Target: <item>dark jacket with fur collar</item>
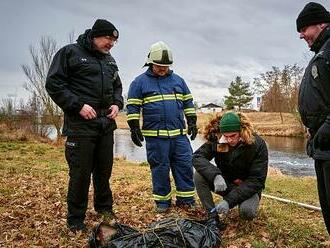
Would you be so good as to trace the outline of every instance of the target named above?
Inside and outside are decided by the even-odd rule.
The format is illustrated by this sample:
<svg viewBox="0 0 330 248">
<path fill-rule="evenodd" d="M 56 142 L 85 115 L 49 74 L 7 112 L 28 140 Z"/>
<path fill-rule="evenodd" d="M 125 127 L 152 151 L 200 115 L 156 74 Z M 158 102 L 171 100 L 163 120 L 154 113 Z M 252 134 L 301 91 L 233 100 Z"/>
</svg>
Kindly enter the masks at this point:
<svg viewBox="0 0 330 248">
<path fill-rule="evenodd" d="M 260 194 L 264 187 L 268 169 L 268 150 L 265 141 L 257 135 L 254 135 L 254 142 L 250 145 L 242 143 L 235 147 L 228 152 L 217 152 L 216 147 L 216 143 L 212 142 L 205 142 L 193 155 L 193 164 L 197 172 L 201 175 L 208 181 L 211 188 L 214 187 L 213 182 L 216 175 L 222 175 L 226 181 L 228 188 L 226 192 L 224 192 L 223 197 L 229 204 L 231 208 L 249 198 L 256 193 Z M 233 182 L 237 179 L 241 179 L 242 183 L 237 185 Z M 214 158 L 216 165 L 215 167 L 210 161 Z"/>
</svg>

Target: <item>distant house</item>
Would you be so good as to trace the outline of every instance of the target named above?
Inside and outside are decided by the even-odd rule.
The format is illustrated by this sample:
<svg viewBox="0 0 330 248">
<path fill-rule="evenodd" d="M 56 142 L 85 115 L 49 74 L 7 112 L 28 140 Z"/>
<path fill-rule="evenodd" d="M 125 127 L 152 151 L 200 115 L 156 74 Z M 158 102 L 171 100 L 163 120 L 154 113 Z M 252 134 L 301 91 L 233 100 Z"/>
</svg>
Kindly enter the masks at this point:
<svg viewBox="0 0 330 248">
<path fill-rule="evenodd" d="M 262 102 L 262 97 L 260 96 L 254 96 L 254 98 L 253 98 L 251 103 L 251 107 L 253 110 L 260 111 L 261 106 Z"/>
<path fill-rule="evenodd" d="M 205 113 L 211 113 L 220 112 L 224 109 L 222 107 L 213 103 L 208 103 L 210 104 L 205 105 L 200 108 L 200 112 Z"/>
</svg>

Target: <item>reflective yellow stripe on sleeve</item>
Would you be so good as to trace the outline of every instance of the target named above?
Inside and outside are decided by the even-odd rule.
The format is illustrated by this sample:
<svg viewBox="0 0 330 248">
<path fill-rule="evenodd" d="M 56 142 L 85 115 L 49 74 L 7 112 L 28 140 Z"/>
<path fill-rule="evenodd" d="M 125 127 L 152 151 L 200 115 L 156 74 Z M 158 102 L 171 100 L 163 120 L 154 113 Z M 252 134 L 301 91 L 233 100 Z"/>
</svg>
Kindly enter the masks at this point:
<svg viewBox="0 0 330 248">
<path fill-rule="evenodd" d="M 131 120 L 135 119 L 139 120 L 140 118 L 140 114 L 128 114 L 127 116 L 127 120 Z"/>
<path fill-rule="evenodd" d="M 192 94 L 186 94 L 188 95 L 183 95 L 183 101 L 190 100 L 188 99 L 193 99 Z"/>
<path fill-rule="evenodd" d="M 184 111 L 185 115 L 196 115 L 196 113 L 195 108 L 185 108 Z"/>
</svg>

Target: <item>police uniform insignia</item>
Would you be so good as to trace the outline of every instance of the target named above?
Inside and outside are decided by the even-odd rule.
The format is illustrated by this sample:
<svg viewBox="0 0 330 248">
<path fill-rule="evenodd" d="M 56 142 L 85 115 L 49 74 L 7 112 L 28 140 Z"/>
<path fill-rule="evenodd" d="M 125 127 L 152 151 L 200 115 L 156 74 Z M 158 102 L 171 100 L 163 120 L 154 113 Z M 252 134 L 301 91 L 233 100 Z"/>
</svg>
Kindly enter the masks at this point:
<svg viewBox="0 0 330 248">
<path fill-rule="evenodd" d="M 318 72 L 317 67 L 318 66 L 314 65 L 313 64 L 311 72 L 314 79 L 316 79 L 318 76 Z"/>
</svg>

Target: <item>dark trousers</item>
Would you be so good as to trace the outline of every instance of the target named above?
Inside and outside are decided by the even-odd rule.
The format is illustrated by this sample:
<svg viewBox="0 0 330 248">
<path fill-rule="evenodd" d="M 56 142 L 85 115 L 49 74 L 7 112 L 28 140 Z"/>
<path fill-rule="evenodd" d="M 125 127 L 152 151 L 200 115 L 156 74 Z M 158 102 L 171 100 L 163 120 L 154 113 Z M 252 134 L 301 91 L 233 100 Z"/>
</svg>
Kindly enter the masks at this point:
<svg viewBox="0 0 330 248">
<path fill-rule="evenodd" d="M 213 182 L 208 181 L 201 175 L 196 171 L 195 170 L 194 176 L 194 180 L 196 187 L 197 193 L 204 208 L 205 209 L 210 213 L 210 212 L 215 206 L 215 204 L 213 199 L 212 192 L 214 192 Z M 251 220 L 257 216 L 259 205 L 260 200 L 259 193 L 258 195 L 257 193 L 252 196 L 239 204 L 239 213 L 241 218 L 247 220 Z"/>
<path fill-rule="evenodd" d="M 69 167 L 69 181 L 67 198 L 68 210 L 68 217 L 67 215 L 68 224 L 73 224 L 84 220 L 88 202 L 88 195 L 91 177 L 92 174 L 94 193 L 94 208 L 97 212 L 112 211 L 112 205 L 113 201 L 109 181 L 111 175 L 113 162 L 113 131 L 103 135 L 104 136 L 88 137 L 68 137 L 66 143 L 65 154 Z"/>
<path fill-rule="evenodd" d="M 317 179 L 318 192 L 319 196 L 320 205 L 321 207 L 324 220 L 328 232 L 330 235 L 330 161 L 328 160 L 315 160 L 315 168 Z"/>
</svg>

